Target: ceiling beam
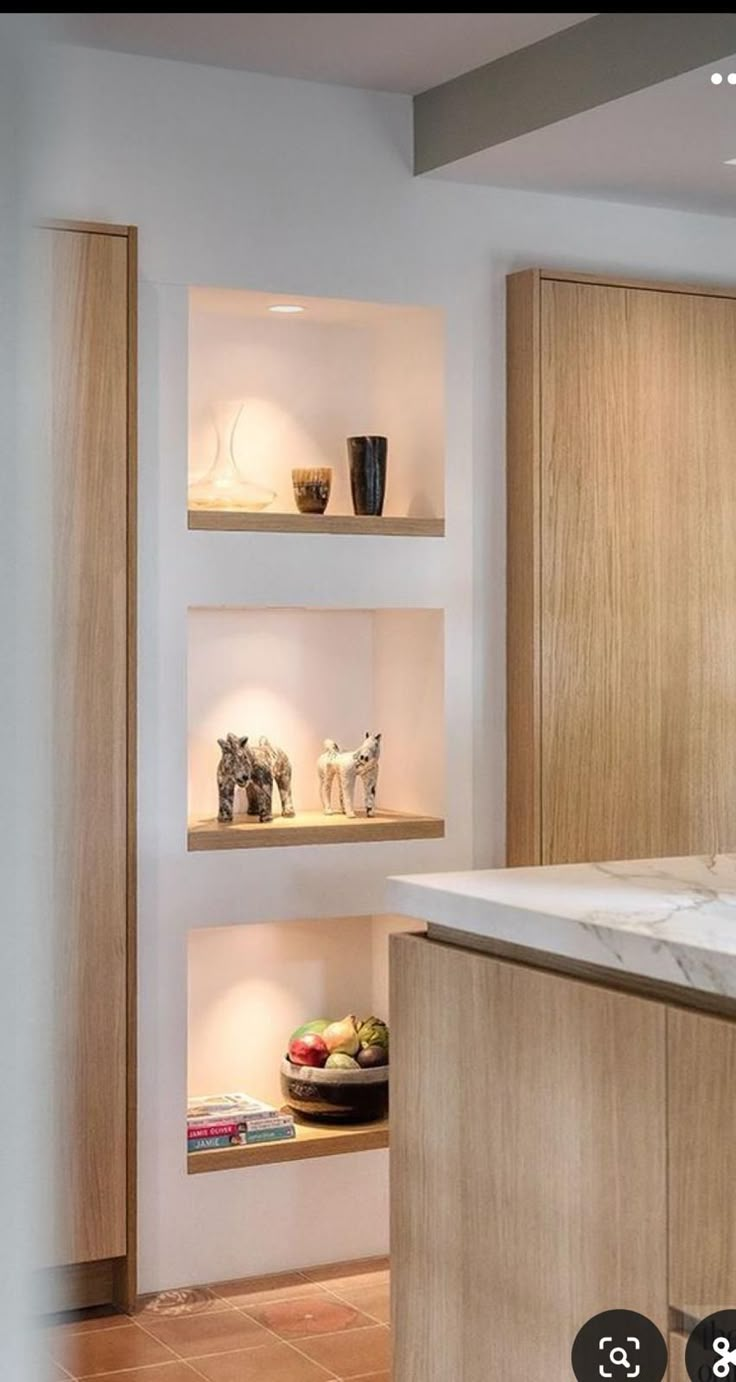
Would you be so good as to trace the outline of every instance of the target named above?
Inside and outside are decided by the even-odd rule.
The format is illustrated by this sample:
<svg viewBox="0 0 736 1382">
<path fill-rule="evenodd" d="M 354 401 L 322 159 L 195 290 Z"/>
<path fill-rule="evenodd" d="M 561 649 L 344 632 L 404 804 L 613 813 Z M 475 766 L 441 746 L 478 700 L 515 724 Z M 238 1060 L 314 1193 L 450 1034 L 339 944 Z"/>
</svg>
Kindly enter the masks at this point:
<svg viewBox="0 0 736 1382">
<path fill-rule="evenodd" d="M 736 51 L 736 13 L 603 13 L 417 95 L 414 99 L 414 173 L 419 174 L 443 167 L 460 159 L 726 57 Z"/>
</svg>

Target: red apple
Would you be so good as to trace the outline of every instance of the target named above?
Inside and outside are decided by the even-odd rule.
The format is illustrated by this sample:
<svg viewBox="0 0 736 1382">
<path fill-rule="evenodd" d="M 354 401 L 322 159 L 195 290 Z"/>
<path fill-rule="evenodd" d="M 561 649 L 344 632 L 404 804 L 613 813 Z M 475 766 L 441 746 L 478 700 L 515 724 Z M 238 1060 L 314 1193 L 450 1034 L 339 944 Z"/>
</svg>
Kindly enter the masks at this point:
<svg viewBox="0 0 736 1382">
<path fill-rule="evenodd" d="M 305 1066 L 320 1067 L 324 1066 L 329 1054 L 327 1045 L 318 1033 L 306 1033 L 301 1036 L 295 1036 L 290 1040 L 288 1048 L 288 1057 L 293 1064 Z"/>
</svg>

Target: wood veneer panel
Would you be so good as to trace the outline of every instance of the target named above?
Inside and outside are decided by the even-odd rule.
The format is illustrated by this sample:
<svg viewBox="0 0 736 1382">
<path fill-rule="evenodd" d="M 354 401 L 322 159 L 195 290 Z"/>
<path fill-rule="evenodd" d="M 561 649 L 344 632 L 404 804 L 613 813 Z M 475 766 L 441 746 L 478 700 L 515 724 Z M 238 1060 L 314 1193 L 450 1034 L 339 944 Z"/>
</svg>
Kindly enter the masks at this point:
<svg viewBox="0 0 736 1382">
<path fill-rule="evenodd" d="M 118 1260 L 100 1260 L 92 1262 L 50 1268 L 34 1273 L 32 1281 L 35 1307 L 41 1306 L 45 1314 L 81 1310 L 109 1303 L 112 1299 L 114 1275 L 119 1266 Z"/>
<path fill-rule="evenodd" d="M 354 843 L 415 839 L 444 838 L 444 821 L 440 818 L 378 810 L 370 818 L 361 813 L 352 818 L 339 815 L 327 816 L 318 811 L 297 813 L 293 818 L 277 817 L 265 824 L 244 816 L 226 824 L 214 819 L 191 822 L 188 831 L 188 849 L 192 851 Z"/>
<path fill-rule="evenodd" d="M 512 865 L 533 865 L 541 862 L 541 774 L 540 601 L 539 384 L 539 274 L 533 270 L 510 276 L 507 282 L 507 773 L 507 864 Z"/>
<path fill-rule="evenodd" d="M 56 1224 L 54 1261 L 79 1264 L 126 1255 L 127 1137 L 127 992 L 129 768 L 128 551 L 128 238 L 73 230 L 52 233 L 52 438 L 54 469 L 54 735 L 52 773 L 57 830 L 54 849 L 56 1078 L 57 1104 L 54 1114 Z"/>
<path fill-rule="evenodd" d="M 137 1026 L 138 997 L 137 978 L 137 612 L 138 586 L 137 574 L 138 404 L 138 251 L 136 226 L 127 228 L 127 531 L 127 607 L 126 611 L 127 663 L 127 857 L 126 926 L 126 1256 L 117 1261 L 113 1277 L 113 1300 L 120 1308 L 133 1312 L 137 1297 L 138 1200 L 137 1173 L 138 1110 L 137 1105 L 137 1061 L 138 1057 Z"/>
<path fill-rule="evenodd" d="M 546 280 L 541 284 L 541 439 L 542 863 L 598 859 L 675 856 L 729 850 L 736 844 L 733 785 L 736 780 L 736 559 L 736 467 L 732 458 L 736 419 L 733 361 L 736 357 L 736 302 L 725 298 Z"/>
<path fill-rule="evenodd" d="M 188 514 L 188 526 L 190 530 L 334 534 L 365 536 L 443 537 L 445 533 L 445 522 L 443 518 L 382 517 L 326 514 L 322 515 L 305 515 L 297 513 L 256 513 L 189 509 Z"/>
<path fill-rule="evenodd" d="M 669 1361 L 668 1382 L 690 1382 L 685 1365 L 685 1354 L 687 1342 L 687 1336 L 673 1331 L 669 1337 L 668 1347 L 669 1353 Z"/>
<path fill-rule="evenodd" d="M 671 1009 L 668 1013 L 668 1055 L 670 1222 L 670 1303 L 673 1308 L 697 1320 L 719 1309 L 733 1308 L 736 1291 L 736 1215 L 733 1210 L 736 1179 L 736 1022 Z"/>
<path fill-rule="evenodd" d="M 632 1303 L 667 1333 L 666 1289 L 665 1014 L 663 1006 L 409 936 L 391 939 L 392 1085 L 391 1112 L 391 1237 L 395 1377 L 402 1382 L 487 1382 L 488 1377 L 567 1379 L 572 1338 L 585 1319 L 617 1302 Z"/>
<path fill-rule="evenodd" d="M 569 282 L 626 288 L 637 290 L 676 293 L 707 297 L 736 298 L 736 287 L 732 285 L 695 285 L 683 282 L 673 281 L 634 279 L 612 275 L 596 275 L 552 269 L 544 270 L 539 271 L 540 278 L 545 281 Z"/>
<path fill-rule="evenodd" d="M 110 223 L 84 222 L 52 218 L 43 220 L 41 224 L 42 228 L 52 230 L 77 232 L 87 234 L 95 234 L 128 238 L 136 235 L 135 227 Z"/>
</svg>

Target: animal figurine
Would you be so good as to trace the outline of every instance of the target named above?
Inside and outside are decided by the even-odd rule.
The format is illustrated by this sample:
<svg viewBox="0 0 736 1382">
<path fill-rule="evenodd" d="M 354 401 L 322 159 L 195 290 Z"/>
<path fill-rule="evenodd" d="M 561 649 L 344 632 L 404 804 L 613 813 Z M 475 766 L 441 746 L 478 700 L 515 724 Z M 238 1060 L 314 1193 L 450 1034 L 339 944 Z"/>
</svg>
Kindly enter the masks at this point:
<svg viewBox="0 0 736 1382">
<path fill-rule="evenodd" d="M 325 814 L 333 815 L 332 798 L 332 784 L 337 778 L 340 807 L 340 811 L 349 817 L 355 817 L 354 799 L 356 779 L 360 778 L 363 785 L 366 815 L 370 817 L 374 813 L 381 743 L 381 733 L 373 735 L 366 731 L 365 740 L 359 748 L 353 751 L 341 751 L 335 740 L 325 739 L 324 750 L 318 760 L 321 803 Z"/>
<path fill-rule="evenodd" d="M 247 815 L 257 816 L 262 823 L 272 820 L 273 785 L 275 780 L 279 793 L 283 817 L 291 817 L 295 815 L 291 792 L 292 768 L 284 749 L 273 746 L 267 738 L 261 737 L 257 745 L 250 746 L 247 738 L 228 733 L 226 738 L 217 740 L 222 752 L 217 772 L 219 799 L 218 821 L 232 823 L 235 786 L 246 788 L 247 795 Z"/>
</svg>

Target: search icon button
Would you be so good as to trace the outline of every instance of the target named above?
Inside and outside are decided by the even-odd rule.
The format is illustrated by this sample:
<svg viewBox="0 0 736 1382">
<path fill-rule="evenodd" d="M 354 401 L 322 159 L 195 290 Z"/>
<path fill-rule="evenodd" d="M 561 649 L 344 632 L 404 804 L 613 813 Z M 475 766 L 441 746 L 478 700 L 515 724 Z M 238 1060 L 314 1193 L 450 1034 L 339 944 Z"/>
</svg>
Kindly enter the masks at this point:
<svg viewBox="0 0 736 1382">
<path fill-rule="evenodd" d="M 614 1347 L 610 1352 L 610 1363 L 617 1366 L 623 1366 L 629 1369 L 630 1365 L 625 1348 L 621 1347 Z"/>
<path fill-rule="evenodd" d="M 592 1317 L 579 1330 L 572 1347 L 571 1363 L 576 1382 L 663 1382 L 668 1362 L 667 1348 L 663 1335 L 652 1320 L 635 1311 L 624 1309 L 611 1309 Z"/>
</svg>

